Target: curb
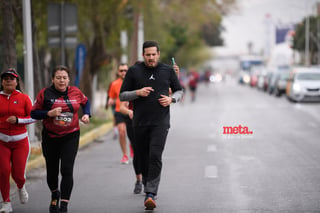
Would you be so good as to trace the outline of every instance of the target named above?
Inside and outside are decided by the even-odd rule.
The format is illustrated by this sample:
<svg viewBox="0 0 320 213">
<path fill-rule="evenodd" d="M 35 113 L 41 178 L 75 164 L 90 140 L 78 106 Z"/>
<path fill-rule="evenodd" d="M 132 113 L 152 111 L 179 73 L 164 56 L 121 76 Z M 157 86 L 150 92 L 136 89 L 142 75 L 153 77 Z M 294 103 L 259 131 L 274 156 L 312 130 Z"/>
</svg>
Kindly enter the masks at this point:
<svg viewBox="0 0 320 213">
<path fill-rule="evenodd" d="M 106 133 L 112 128 L 113 124 L 112 122 L 109 122 L 84 134 L 84 135 L 80 137 L 79 145 L 79 149 L 80 149 L 89 144 L 93 142 L 96 138 L 100 137 Z M 40 156 L 30 161 L 28 161 L 26 168 L 26 172 L 32 169 L 41 167 L 45 165 L 45 160 L 43 156 L 43 155 Z"/>
</svg>

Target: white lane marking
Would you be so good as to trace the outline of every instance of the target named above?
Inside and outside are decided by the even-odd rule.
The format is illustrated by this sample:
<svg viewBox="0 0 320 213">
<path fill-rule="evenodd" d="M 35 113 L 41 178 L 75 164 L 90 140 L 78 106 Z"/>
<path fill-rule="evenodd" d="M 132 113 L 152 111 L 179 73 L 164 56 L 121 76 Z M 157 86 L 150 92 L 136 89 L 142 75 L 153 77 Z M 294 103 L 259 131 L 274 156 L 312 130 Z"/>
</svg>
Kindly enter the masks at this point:
<svg viewBox="0 0 320 213">
<path fill-rule="evenodd" d="M 218 176 L 218 172 L 217 167 L 213 165 L 208 165 L 210 166 L 206 166 L 205 169 L 205 177 L 208 178 L 217 178 Z"/>
<path fill-rule="evenodd" d="M 216 152 L 217 150 L 217 149 L 215 145 L 209 145 L 207 148 L 207 152 Z"/>
<path fill-rule="evenodd" d="M 240 160 L 245 161 L 251 161 L 257 159 L 255 157 L 251 156 L 240 156 L 240 158 L 239 156 Z"/>
</svg>

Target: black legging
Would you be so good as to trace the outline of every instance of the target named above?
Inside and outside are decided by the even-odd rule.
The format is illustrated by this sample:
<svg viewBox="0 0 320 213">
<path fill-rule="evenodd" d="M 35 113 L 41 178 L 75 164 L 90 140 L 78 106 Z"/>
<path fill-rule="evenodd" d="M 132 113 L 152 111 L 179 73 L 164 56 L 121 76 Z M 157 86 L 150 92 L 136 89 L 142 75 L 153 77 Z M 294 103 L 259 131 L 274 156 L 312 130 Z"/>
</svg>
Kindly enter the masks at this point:
<svg viewBox="0 0 320 213">
<path fill-rule="evenodd" d="M 134 128 L 134 130 L 137 147 L 136 154 L 141 157 L 141 163 L 142 179 L 144 186 L 144 192 L 149 193 L 157 194 L 160 181 L 161 172 L 162 168 L 162 154 L 164 149 L 169 128 L 168 126 L 139 126 Z"/>
<path fill-rule="evenodd" d="M 43 154 L 45 158 L 46 162 L 47 176 L 47 183 L 51 191 L 58 189 L 58 185 L 59 167 L 61 160 L 61 169 L 60 167 L 62 177 L 60 185 L 61 199 L 69 200 L 70 198 L 73 186 L 73 171 L 75 158 L 77 154 L 79 143 L 80 132 L 76 131 L 65 136 L 55 138 L 49 137 L 45 131 L 42 131 L 42 146 Z"/>
</svg>

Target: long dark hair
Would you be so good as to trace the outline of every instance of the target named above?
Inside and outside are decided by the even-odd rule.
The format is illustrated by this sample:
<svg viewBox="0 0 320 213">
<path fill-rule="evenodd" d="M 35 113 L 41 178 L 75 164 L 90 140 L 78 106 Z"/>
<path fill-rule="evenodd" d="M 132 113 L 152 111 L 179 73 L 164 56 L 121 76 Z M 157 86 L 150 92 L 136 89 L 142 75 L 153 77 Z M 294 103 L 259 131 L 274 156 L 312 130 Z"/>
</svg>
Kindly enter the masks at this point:
<svg viewBox="0 0 320 213">
<path fill-rule="evenodd" d="M 19 75 L 16 71 L 15 68 L 10 68 L 4 72 L 3 72 L 2 76 L 1 74 L 1 82 L 0 91 L 3 91 L 4 89 L 2 83 L 3 79 L 6 74 L 4 74 L 4 73 L 9 71 L 12 72 L 17 75 L 16 79 L 17 83 L 16 90 L 18 90 L 22 92 L 23 92 L 20 86 L 20 82 L 19 78 L 20 79 Z"/>
</svg>

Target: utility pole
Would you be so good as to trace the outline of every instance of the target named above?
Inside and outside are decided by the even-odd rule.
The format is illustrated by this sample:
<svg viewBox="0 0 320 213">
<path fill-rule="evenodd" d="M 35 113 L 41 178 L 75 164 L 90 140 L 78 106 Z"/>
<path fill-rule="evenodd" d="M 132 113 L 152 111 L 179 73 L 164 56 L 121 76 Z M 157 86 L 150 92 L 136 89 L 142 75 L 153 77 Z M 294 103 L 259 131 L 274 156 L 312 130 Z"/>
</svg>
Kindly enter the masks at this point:
<svg viewBox="0 0 320 213">
<path fill-rule="evenodd" d="M 120 36 L 120 41 L 122 52 L 121 59 L 121 63 L 128 63 L 128 57 L 127 53 L 128 43 L 128 37 L 127 32 L 126 30 L 122 30 Z"/>
<path fill-rule="evenodd" d="M 134 64 L 137 60 L 141 61 L 143 60 L 142 53 L 142 47 L 144 40 L 144 25 L 143 16 L 140 8 L 141 6 L 137 9 L 135 9 L 133 17 L 134 25 L 134 31 L 132 37 L 131 50 L 131 54 L 130 64 Z"/>
<path fill-rule="evenodd" d="M 264 59 L 267 60 L 270 58 L 271 52 L 271 35 L 274 35 L 270 32 L 272 32 L 272 21 L 271 16 L 269 13 L 265 15 L 265 35 L 266 37 L 265 42 Z"/>
<path fill-rule="evenodd" d="M 310 21 L 309 14 L 306 19 L 305 30 L 305 66 L 309 66 L 309 41 L 310 40 L 309 29 Z"/>
<path fill-rule="evenodd" d="M 142 52 L 142 48 L 144 40 L 144 27 L 143 16 L 140 12 L 139 14 L 138 25 L 138 51 L 137 49 L 138 53 L 138 60 L 141 61 L 143 60 L 142 54 L 143 54 Z"/>
<path fill-rule="evenodd" d="M 23 4 L 23 21 L 24 53 L 24 67 L 25 85 L 27 94 L 28 94 L 33 102 L 34 99 L 34 92 L 33 63 L 32 42 L 31 12 L 31 7 L 30 0 L 22 0 Z M 29 139 L 30 141 L 34 141 L 36 140 L 35 135 L 35 124 L 30 124 L 29 126 L 28 124 L 29 134 Z"/>
</svg>

